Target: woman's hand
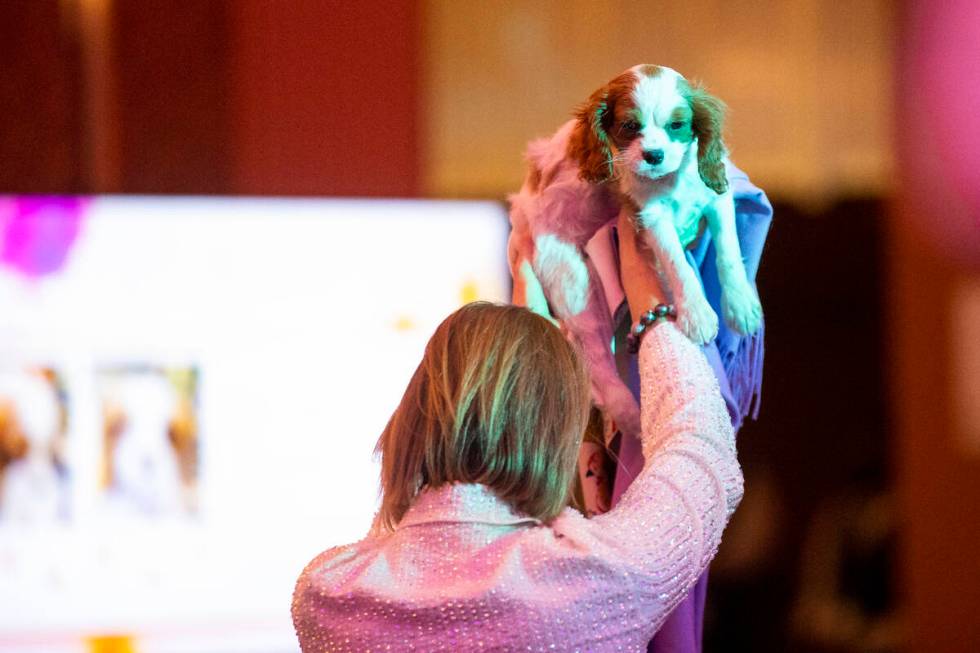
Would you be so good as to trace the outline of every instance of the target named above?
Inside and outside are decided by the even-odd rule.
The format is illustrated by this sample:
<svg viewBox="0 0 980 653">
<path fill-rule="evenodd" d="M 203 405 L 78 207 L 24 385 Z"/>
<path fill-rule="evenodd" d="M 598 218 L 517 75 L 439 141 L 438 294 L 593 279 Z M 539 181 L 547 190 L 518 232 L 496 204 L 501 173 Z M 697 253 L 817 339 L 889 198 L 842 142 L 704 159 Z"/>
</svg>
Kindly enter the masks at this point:
<svg viewBox="0 0 980 653">
<path fill-rule="evenodd" d="M 636 231 L 635 217 L 631 209 L 624 206 L 619 215 L 618 229 L 621 279 L 634 325 L 643 313 L 662 303 L 671 303 L 673 300 L 665 290 L 667 285 L 654 266 L 655 259 L 653 253 L 639 242 Z"/>
</svg>

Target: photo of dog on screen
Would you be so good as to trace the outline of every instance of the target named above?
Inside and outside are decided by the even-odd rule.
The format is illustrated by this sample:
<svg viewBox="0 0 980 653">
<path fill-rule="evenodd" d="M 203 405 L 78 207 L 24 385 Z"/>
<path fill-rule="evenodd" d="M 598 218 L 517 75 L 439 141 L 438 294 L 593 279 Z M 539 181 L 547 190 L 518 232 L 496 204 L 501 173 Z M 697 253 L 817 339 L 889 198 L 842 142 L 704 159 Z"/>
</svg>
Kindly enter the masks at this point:
<svg viewBox="0 0 980 653">
<path fill-rule="evenodd" d="M 100 484 L 102 509 L 113 518 L 178 518 L 195 516 L 198 510 L 199 444 L 197 393 L 199 376 L 197 367 L 168 367 L 140 364 L 102 368 L 96 376 L 101 405 L 101 433 L 102 439 Z"/>
<path fill-rule="evenodd" d="M 48 524 L 70 519 L 70 473 L 66 455 L 68 426 L 68 397 L 62 376 L 55 368 L 44 366 L 26 366 L 0 370 L 0 523 L 26 525 Z"/>
</svg>

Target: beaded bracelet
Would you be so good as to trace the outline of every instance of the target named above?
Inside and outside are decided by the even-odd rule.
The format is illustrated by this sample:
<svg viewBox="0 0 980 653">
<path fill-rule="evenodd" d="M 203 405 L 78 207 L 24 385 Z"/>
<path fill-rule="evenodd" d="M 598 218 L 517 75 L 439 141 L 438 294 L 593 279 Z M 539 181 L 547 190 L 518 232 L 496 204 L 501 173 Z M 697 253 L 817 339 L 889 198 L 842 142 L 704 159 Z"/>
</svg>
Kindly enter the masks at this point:
<svg viewBox="0 0 980 653">
<path fill-rule="evenodd" d="M 676 319 L 677 314 L 676 309 L 672 304 L 666 304 L 660 303 L 652 309 L 645 312 L 640 318 L 638 322 L 630 331 L 627 337 L 627 345 L 629 353 L 634 354 L 638 353 L 641 338 L 645 331 L 659 319 Z"/>
</svg>

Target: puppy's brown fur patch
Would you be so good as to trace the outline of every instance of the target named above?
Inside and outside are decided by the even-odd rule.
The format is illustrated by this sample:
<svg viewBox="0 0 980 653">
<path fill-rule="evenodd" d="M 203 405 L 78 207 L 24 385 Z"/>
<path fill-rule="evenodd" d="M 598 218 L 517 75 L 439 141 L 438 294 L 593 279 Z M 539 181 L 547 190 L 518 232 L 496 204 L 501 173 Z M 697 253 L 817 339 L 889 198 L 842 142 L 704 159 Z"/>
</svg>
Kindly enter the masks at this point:
<svg viewBox="0 0 980 653">
<path fill-rule="evenodd" d="M 592 94 L 587 102 L 574 113 L 577 123 L 569 141 L 567 155 L 579 165 L 581 178 L 591 183 L 601 183 L 610 179 L 613 173 L 612 159 L 613 154 L 610 132 L 617 119 L 622 120 L 623 112 L 634 110 L 632 93 L 636 83 L 636 77 L 633 71 L 626 71 L 615 78 Z"/>
</svg>

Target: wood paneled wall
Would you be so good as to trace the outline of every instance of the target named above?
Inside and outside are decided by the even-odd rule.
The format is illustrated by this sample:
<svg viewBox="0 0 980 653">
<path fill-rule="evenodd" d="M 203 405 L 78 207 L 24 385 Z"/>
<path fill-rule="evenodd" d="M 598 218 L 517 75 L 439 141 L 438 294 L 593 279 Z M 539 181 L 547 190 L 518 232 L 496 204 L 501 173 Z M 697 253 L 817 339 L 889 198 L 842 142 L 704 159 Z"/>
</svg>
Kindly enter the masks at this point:
<svg viewBox="0 0 980 653">
<path fill-rule="evenodd" d="M 0 10 L 0 192 L 48 193 L 53 192 L 77 192 L 85 189 L 82 167 L 82 130 L 80 113 L 76 110 L 81 103 L 79 43 L 73 38 L 71 26 L 65 24 L 57 2 L 48 0 L 5 2 Z"/>
<path fill-rule="evenodd" d="M 362 4 L 340 0 L 273 2 L 261 0 L 211 0 L 200 2 L 81 0 L 18 0 L 0 6 L 0 127 L 0 192 L 89 192 L 392 196 L 417 195 L 421 164 L 419 152 L 419 12 L 414 0 Z"/>
<path fill-rule="evenodd" d="M 419 153 L 419 34 L 415 1 L 353 2 L 346 0 L 292 0 L 283 3 L 264 0 L 239 0 L 231 4 L 230 26 L 232 30 L 231 125 L 233 132 L 233 191 L 238 193 L 315 194 L 366 196 L 411 196 L 417 194 L 422 162 Z"/>
</svg>

